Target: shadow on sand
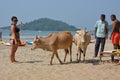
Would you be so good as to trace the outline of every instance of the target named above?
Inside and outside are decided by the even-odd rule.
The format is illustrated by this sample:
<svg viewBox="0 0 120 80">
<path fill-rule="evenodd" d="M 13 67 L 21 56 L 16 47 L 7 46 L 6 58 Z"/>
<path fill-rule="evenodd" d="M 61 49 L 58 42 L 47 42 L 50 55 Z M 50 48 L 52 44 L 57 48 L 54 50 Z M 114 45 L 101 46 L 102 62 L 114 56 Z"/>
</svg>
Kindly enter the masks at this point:
<svg viewBox="0 0 120 80">
<path fill-rule="evenodd" d="M 90 63 L 94 65 L 100 65 L 100 60 L 92 59 L 87 60 L 85 62 L 86 64 Z"/>
<path fill-rule="evenodd" d="M 65 64 L 79 64 L 80 63 L 87 64 L 100 65 L 100 60 L 92 59 L 87 60 L 78 62 L 76 61 L 68 62 L 62 63 Z"/>
<path fill-rule="evenodd" d="M 76 64 L 81 64 L 79 63 L 87 64 L 100 65 L 100 63 L 101 65 L 100 60 L 94 59 L 88 59 L 88 60 L 77 62 L 78 61 L 67 62 L 63 62 L 62 66 L 63 65 Z M 17 63 L 32 63 L 30 64 L 36 63 L 40 63 L 45 61 L 39 60 L 41 61 L 35 60 L 37 61 L 31 61 L 19 62 Z M 107 63 L 111 63 L 110 60 L 104 60 L 102 63 L 102 64 Z M 115 59 L 114 63 L 117 63 L 118 61 L 118 59 Z M 61 65 L 59 63 L 55 64 L 53 62 L 53 65 Z M 48 64 L 49 64 L 49 63 L 48 62 Z"/>
<path fill-rule="evenodd" d="M 39 63 L 44 61 L 27 61 L 25 62 L 18 62 L 21 63 Z"/>
</svg>

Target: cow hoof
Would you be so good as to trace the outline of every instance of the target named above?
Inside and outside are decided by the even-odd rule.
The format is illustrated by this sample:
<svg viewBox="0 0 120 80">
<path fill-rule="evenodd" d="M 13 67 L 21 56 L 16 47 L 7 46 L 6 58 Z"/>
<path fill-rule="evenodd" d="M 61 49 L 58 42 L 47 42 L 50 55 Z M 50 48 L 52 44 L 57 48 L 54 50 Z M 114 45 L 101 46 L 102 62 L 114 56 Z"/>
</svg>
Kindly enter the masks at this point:
<svg viewBox="0 0 120 80">
<path fill-rule="evenodd" d="M 52 64 L 50 63 L 50 65 L 54 65 Z"/>
<path fill-rule="evenodd" d="M 86 63 L 85 59 L 84 61 L 83 59 L 83 63 Z"/>
<path fill-rule="evenodd" d="M 77 58 L 76 61 L 79 61 Z"/>
<path fill-rule="evenodd" d="M 76 63 L 79 63 L 81 61 L 77 60 Z"/>
<path fill-rule="evenodd" d="M 60 64 L 63 64 L 61 61 Z"/>
<path fill-rule="evenodd" d="M 51 63 L 50 61 L 50 65 L 54 65 Z"/>
</svg>

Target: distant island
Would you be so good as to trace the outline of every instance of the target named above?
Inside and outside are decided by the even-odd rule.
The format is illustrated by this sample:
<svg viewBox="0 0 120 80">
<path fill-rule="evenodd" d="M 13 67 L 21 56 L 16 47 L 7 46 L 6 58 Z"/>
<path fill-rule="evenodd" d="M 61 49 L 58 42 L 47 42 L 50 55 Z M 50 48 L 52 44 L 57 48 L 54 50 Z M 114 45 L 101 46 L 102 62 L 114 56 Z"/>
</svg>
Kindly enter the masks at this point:
<svg viewBox="0 0 120 80">
<path fill-rule="evenodd" d="M 28 23 L 26 23 L 20 28 L 23 30 L 30 30 L 43 31 L 63 31 L 67 30 L 70 31 L 74 31 L 78 29 L 74 26 L 68 24 L 64 22 L 60 21 L 47 18 L 41 18 L 36 20 L 35 20 Z M 2 27 L 1 29 L 10 29 L 10 26 L 6 27 Z M 20 25 L 17 26 L 20 27 Z"/>
</svg>

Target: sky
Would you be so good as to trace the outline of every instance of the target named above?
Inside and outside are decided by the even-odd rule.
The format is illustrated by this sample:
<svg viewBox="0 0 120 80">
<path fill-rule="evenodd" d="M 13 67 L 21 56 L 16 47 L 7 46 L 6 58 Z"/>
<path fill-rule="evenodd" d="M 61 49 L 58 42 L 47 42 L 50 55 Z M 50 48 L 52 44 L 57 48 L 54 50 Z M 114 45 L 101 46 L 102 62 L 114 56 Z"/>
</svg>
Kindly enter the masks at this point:
<svg viewBox="0 0 120 80">
<path fill-rule="evenodd" d="M 82 28 L 86 27 L 88 29 L 93 29 L 95 24 L 97 20 L 99 20 L 101 14 L 106 14 L 106 19 L 109 23 L 110 24 L 112 23 L 110 19 L 110 15 L 112 14 L 116 14 L 117 18 L 120 19 L 120 0 L 0 0 L 0 27 L 7 26 L 9 26 L 11 23 L 11 17 L 13 16 L 17 16 L 19 21 L 18 23 L 19 25 L 20 21 L 23 21 L 24 23 L 32 21 L 36 19 L 43 18 L 48 18 L 56 20 L 59 20 L 65 22 L 78 28 Z"/>
</svg>

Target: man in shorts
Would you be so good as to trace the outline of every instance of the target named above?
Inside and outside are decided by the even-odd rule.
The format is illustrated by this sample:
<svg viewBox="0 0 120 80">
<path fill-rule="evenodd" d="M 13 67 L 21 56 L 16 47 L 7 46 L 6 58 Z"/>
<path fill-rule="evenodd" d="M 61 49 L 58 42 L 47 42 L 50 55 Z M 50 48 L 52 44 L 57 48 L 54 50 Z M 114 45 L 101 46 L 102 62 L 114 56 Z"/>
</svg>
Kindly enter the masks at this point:
<svg viewBox="0 0 120 80">
<path fill-rule="evenodd" d="M 112 30 L 110 38 L 112 41 L 112 43 L 114 47 L 114 49 L 120 49 L 120 21 L 117 20 L 116 15 L 112 14 L 114 15 L 111 15 L 111 21 L 113 21 L 112 26 Z"/>
<path fill-rule="evenodd" d="M 112 30 L 110 38 L 112 41 L 112 42 L 114 49 L 120 49 L 120 21 L 118 19 L 117 21 L 116 15 L 112 14 L 111 17 L 111 21 L 113 22 L 112 25 Z M 120 63 L 120 58 L 118 63 L 119 65 Z"/>
</svg>

